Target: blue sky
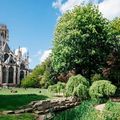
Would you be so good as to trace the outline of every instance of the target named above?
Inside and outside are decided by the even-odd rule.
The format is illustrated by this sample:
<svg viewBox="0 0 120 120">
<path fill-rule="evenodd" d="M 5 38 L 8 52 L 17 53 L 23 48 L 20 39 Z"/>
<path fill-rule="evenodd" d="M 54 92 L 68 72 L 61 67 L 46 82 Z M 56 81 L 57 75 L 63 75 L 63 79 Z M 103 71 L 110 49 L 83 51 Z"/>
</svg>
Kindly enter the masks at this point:
<svg viewBox="0 0 120 120">
<path fill-rule="evenodd" d="M 13 49 L 17 49 L 19 46 L 27 48 L 29 50 L 30 54 L 31 61 L 30 66 L 32 68 L 37 64 L 40 62 L 40 53 L 42 56 L 42 53 L 46 50 L 50 49 L 52 47 L 53 33 L 55 27 L 57 16 L 55 11 L 52 6 L 52 0 L 0 0 L 0 23 L 6 24 L 8 26 L 9 32 L 9 44 L 12 50 Z"/>
<path fill-rule="evenodd" d="M 88 0 L 0 0 L 0 23 L 6 24 L 8 26 L 9 32 L 9 44 L 12 50 L 16 49 L 20 46 L 29 50 L 31 62 L 30 63 L 30 68 L 32 68 L 36 65 L 40 63 L 40 59 L 42 61 L 50 52 L 51 51 L 47 51 L 52 48 L 53 35 L 56 23 L 57 20 L 59 16 L 68 10 L 73 8 L 75 5 L 79 5 L 84 1 L 88 2 Z M 89 0 L 96 4 L 98 4 L 100 10 L 106 18 L 110 19 L 110 20 L 116 17 L 120 16 L 120 0 Z"/>
</svg>

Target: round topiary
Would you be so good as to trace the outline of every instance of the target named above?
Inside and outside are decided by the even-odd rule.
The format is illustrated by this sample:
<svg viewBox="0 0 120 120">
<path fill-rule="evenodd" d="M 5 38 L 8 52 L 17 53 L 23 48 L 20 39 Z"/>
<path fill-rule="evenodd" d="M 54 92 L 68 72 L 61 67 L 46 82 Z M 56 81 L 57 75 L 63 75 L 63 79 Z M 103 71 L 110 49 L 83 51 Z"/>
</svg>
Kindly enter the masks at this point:
<svg viewBox="0 0 120 120">
<path fill-rule="evenodd" d="M 89 85 L 89 83 L 86 79 L 86 78 L 81 75 L 78 75 L 70 77 L 66 85 L 66 96 L 72 96 L 75 88 L 81 84 L 84 85 L 88 87 Z"/>
<path fill-rule="evenodd" d="M 116 90 L 116 86 L 113 85 L 113 83 L 112 85 L 110 81 L 104 80 L 101 80 L 97 81 L 93 82 L 93 83 L 89 90 L 89 94 L 91 98 L 101 98 L 105 97 L 105 98 L 115 94 Z"/>
</svg>

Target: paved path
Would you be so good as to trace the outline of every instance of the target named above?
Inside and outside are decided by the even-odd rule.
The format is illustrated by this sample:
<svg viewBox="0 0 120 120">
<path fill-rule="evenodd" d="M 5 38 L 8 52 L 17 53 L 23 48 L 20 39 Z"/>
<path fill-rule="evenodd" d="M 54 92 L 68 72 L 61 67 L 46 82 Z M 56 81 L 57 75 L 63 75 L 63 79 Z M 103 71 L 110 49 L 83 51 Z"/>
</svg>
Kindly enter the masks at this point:
<svg viewBox="0 0 120 120">
<path fill-rule="evenodd" d="M 100 111 L 103 112 L 101 111 L 105 108 L 105 104 L 102 104 L 95 106 L 95 109 Z"/>
</svg>

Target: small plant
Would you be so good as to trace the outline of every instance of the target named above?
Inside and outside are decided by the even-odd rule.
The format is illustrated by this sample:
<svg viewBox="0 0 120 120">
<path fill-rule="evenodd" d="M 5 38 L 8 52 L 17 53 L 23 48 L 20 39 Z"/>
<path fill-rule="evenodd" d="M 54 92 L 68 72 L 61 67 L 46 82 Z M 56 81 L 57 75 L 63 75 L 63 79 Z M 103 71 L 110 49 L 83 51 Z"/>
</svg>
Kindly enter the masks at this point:
<svg viewBox="0 0 120 120">
<path fill-rule="evenodd" d="M 110 81 L 104 80 L 101 80 L 97 81 L 93 82 L 93 83 L 89 90 L 89 94 L 91 97 L 92 98 L 103 98 L 104 96 L 104 98 L 114 95 L 116 91 L 116 86 L 113 85 L 113 83 L 112 85 Z"/>
</svg>

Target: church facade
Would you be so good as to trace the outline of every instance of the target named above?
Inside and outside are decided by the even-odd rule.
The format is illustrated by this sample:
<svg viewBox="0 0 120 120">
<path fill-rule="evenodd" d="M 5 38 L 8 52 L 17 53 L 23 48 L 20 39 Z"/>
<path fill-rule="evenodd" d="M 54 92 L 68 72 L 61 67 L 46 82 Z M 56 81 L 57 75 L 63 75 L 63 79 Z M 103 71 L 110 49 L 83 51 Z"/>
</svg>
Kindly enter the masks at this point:
<svg viewBox="0 0 120 120">
<path fill-rule="evenodd" d="M 28 52 L 27 54 L 23 56 L 22 53 L 22 49 L 21 51 L 20 46 L 16 55 L 15 52 L 11 50 L 8 44 L 9 40 L 9 32 L 6 25 L 0 25 L 0 86 L 16 86 L 21 84 L 21 80 L 29 73 L 29 56 Z"/>
</svg>

